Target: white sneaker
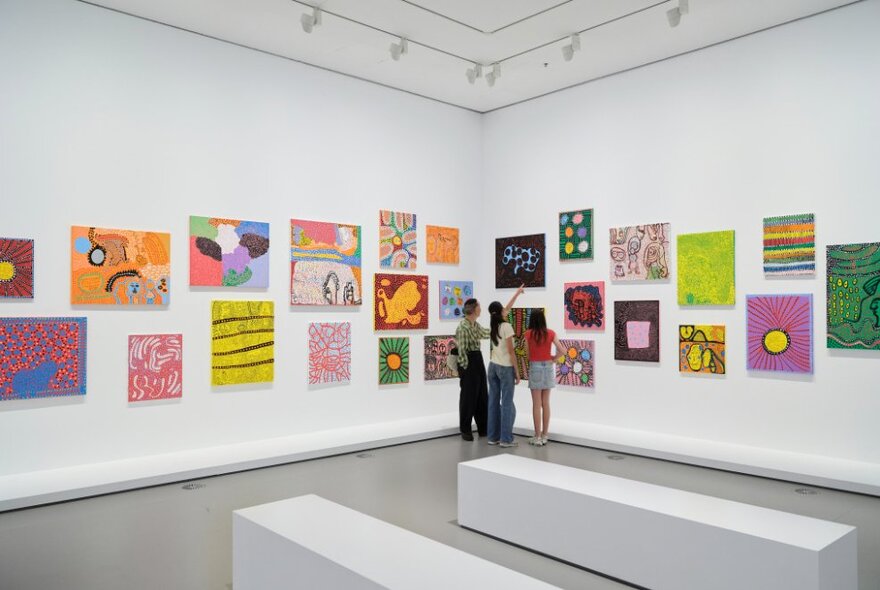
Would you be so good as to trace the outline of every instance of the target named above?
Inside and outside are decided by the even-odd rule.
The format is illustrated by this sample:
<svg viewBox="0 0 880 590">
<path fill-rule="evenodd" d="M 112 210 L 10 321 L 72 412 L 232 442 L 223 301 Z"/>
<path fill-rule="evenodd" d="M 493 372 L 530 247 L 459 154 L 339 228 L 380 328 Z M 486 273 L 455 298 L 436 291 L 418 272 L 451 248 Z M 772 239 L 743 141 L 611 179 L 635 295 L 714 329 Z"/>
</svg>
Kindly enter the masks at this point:
<svg viewBox="0 0 880 590">
<path fill-rule="evenodd" d="M 530 445 L 537 446 L 543 446 L 544 444 L 541 437 L 533 437 L 528 440 Z"/>
<path fill-rule="evenodd" d="M 499 446 L 503 448 L 509 448 L 516 447 L 518 446 L 518 442 L 514 441 L 510 442 L 501 442 Z"/>
<path fill-rule="evenodd" d="M 542 445 L 546 445 L 548 442 L 548 438 L 546 435 L 541 437 L 541 443 Z"/>
</svg>

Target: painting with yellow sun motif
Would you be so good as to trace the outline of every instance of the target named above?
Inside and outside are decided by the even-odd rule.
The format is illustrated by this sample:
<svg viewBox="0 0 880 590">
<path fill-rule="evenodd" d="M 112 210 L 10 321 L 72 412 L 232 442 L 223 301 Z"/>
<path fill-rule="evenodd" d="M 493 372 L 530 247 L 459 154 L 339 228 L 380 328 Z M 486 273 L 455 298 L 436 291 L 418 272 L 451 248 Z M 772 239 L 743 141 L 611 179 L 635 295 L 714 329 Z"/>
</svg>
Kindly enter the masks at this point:
<svg viewBox="0 0 880 590">
<path fill-rule="evenodd" d="M 409 337 L 388 337 L 379 339 L 379 385 L 409 383 Z"/>
<path fill-rule="evenodd" d="M 725 325 L 679 325 L 679 364 L 680 372 L 686 373 L 726 374 L 726 368 Z"/>
<path fill-rule="evenodd" d="M 18 239 L 0 238 L 0 298 L 33 298 L 33 265 L 34 243 L 32 239 Z"/>
<path fill-rule="evenodd" d="M 747 369 L 752 370 L 813 373 L 813 347 L 812 294 L 799 294 L 795 295 L 748 295 L 746 299 L 747 313 Z"/>
<path fill-rule="evenodd" d="M 422 275 L 382 274 L 376 273 L 374 279 L 375 294 L 374 301 L 374 330 L 395 330 L 428 329 L 428 275 Z"/>
</svg>

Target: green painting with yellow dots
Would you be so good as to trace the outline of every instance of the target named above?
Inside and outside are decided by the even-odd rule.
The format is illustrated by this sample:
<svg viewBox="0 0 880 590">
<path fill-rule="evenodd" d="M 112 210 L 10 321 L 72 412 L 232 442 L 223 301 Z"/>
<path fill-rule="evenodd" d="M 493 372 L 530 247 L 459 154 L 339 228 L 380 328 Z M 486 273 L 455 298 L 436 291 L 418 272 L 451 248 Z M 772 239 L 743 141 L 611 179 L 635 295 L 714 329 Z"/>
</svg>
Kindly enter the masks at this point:
<svg viewBox="0 0 880 590">
<path fill-rule="evenodd" d="M 827 348 L 880 350 L 880 242 L 856 244 L 826 246 L 827 278 L 826 282 L 827 304 Z"/>
</svg>

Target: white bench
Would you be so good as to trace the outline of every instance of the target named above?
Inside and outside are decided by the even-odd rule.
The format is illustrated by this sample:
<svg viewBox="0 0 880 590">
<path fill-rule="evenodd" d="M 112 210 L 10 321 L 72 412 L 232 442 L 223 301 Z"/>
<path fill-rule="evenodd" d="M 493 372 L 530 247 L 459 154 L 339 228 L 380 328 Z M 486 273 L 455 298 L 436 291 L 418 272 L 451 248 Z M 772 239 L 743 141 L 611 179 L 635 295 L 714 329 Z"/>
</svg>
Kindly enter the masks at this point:
<svg viewBox="0 0 880 590">
<path fill-rule="evenodd" d="M 458 520 L 460 525 L 636 585 L 658 590 L 857 590 L 857 548 L 855 527 L 507 454 L 458 464 Z"/>
<path fill-rule="evenodd" d="M 461 587 L 520 589 L 549 589 L 555 587 L 314 495 L 306 495 L 235 511 L 233 515 L 233 587 L 237 590 L 275 590 L 280 588 L 411 589 L 441 589 Z"/>
</svg>

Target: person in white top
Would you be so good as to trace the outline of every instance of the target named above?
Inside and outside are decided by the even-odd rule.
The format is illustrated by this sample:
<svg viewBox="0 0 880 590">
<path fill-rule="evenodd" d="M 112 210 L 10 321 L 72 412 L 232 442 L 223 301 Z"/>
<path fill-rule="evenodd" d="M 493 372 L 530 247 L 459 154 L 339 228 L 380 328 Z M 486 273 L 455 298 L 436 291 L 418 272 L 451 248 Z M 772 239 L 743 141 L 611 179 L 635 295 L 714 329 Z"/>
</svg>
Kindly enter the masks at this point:
<svg viewBox="0 0 880 590">
<path fill-rule="evenodd" d="M 520 378 L 516 364 L 513 339 L 514 331 L 512 327 L 506 320 L 507 314 L 518 296 L 524 289 L 521 285 L 505 308 L 496 300 L 489 305 L 490 321 L 490 340 L 491 352 L 488 370 L 488 417 L 487 431 L 488 445 L 500 444 L 504 448 L 518 445 L 514 441 L 512 432 L 516 411 L 513 400 L 515 384 L 519 384 Z"/>
</svg>

